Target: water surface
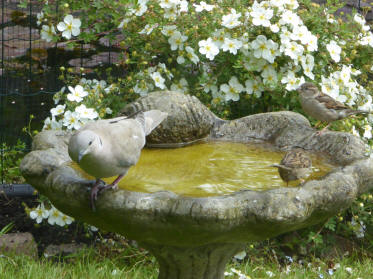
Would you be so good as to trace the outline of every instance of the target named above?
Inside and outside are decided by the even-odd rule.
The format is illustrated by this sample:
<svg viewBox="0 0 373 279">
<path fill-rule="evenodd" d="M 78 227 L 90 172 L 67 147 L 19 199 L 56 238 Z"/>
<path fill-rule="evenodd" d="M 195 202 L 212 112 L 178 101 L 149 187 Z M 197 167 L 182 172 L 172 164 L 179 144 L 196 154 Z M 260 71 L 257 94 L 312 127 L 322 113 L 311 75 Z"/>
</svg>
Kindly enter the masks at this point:
<svg viewBox="0 0 373 279">
<path fill-rule="evenodd" d="M 201 197 L 227 194 L 237 191 L 246 189 L 260 191 L 282 187 L 286 187 L 286 183 L 280 179 L 277 168 L 269 167 L 269 165 L 280 162 L 284 153 L 265 148 L 261 145 L 226 142 L 209 142 L 173 149 L 143 149 L 138 164 L 131 168 L 126 176 L 121 180 L 119 187 L 127 190 L 148 193 L 165 190 L 186 196 Z M 324 175 L 331 170 L 332 166 L 324 162 L 321 157 L 311 156 L 313 164 L 313 171 L 307 179 L 317 179 Z M 299 186 L 299 181 L 289 182 L 289 187 Z M 115 178 L 103 179 L 110 184 Z"/>
</svg>

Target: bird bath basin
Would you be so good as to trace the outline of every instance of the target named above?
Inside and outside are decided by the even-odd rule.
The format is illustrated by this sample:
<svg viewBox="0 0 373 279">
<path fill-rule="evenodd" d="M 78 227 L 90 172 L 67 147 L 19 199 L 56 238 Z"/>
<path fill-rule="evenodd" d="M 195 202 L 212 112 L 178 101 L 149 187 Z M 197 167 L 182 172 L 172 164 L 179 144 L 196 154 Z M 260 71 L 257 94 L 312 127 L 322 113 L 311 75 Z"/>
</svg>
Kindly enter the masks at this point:
<svg viewBox="0 0 373 279">
<path fill-rule="evenodd" d="M 315 131 L 304 117 L 299 114 L 290 112 L 276 112 L 253 115 L 230 121 L 223 121 L 215 116 L 195 98 L 174 92 L 154 92 L 123 109 L 127 113 L 140 109 L 144 110 L 157 109 L 167 112 L 170 116 L 146 138 L 149 145 L 162 146 L 179 146 L 186 142 L 193 142 L 203 139 L 212 143 L 224 141 L 234 143 L 270 145 L 274 150 L 283 150 L 296 146 L 300 146 L 312 153 L 322 153 L 335 167 L 327 175 L 306 181 L 302 186 L 284 187 L 270 187 L 263 191 L 244 190 L 218 195 L 196 197 L 179 194 L 169 191 L 159 191 L 151 193 L 121 189 L 114 191 L 107 191 L 100 195 L 96 203 L 97 211 L 92 213 L 87 187 L 93 183 L 73 166 L 67 152 L 67 144 L 71 133 L 59 131 L 46 131 L 38 134 L 33 140 L 33 151 L 26 155 L 21 164 L 21 170 L 26 180 L 42 193 L 47 196 L 58 209 L 73 217 L 109 231 L 120 233 L 128 238 L 137 240 L 139 244 L 154 254 L 160 265 L 159 279 L 223 279 L 225 264 L 233 255 L 242 250 L 246 242 L 264 239 L 321 222 L 336 214 L 349 206 L 358 195 L 373 188 L 373 160 L 364 156 L 365 150 L 364 143 L 358 138 L 350 134 L 338 132 L 326 132 L 320 136 L 315 135 Z"/>
</svg>

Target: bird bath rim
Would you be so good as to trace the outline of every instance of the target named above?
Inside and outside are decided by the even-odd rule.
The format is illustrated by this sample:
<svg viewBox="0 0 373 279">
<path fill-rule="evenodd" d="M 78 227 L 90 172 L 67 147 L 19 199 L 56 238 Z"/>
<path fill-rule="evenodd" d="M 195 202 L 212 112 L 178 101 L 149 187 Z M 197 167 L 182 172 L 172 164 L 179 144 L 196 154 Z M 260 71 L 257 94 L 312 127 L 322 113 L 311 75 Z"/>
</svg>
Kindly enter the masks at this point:
<svg viewBox="0 0 373 279">
<path fill-rule="evenodd" d="M 245 190 L 222 196 L 204 197 L 185 197 L 166 191 L 151 193 L 132 192 L 127 190 L 107 191 L 100 196 L 97 202 L 97 213 L 92 213 L 89 207 L 87 185 L 91 182 L 84 180 L 79 172 L 68 165 L 70 159 L 67 154 L 66 144 L 68 140 L 68 133 L 48 131 L 39 134 L 35 139 L 33 152 L 26 156 L 21 166 L 26 179 L 42 193 L 50 198 L 54 205 L 67 214 L 84 220 L 96 226 L 120 233 L 137 240 L 154 243 L 162 243 L 170 245 L 200 245 L 217 242 L 228 242 L 236 243 L 264 239 L 285 232 L 314 224 L 337 213 L 351 204 L 358 194 L 363 192 L 373 184 L 366 185 L 367 181 L 363 181 L 361 177 L 373 177 L 372 159 L 364 157 L 358 138 L 344 133 L 328 132 L 319 139 L 297 142 L 296 145 L 303 144 L 303 148 L 320 151 L 320 143 L 324 137 L 333 139 L 333 143 L 328 146 L 329 153 L 336 153 L 339 157 L 343 155 L 333 152 L 336 148 L 340 151 L 344 150 L 347 155 L 334 161 L 345 166 L 351 156 L 349 165 L 335 169 L 321 179 L 308 181 L 302 187 L 273 189 L 261 192 Z M 275 136 L 267 134 L 275 147 L 292 146 L 288 144 L 284 145 L 281 139 L 289 133 L 293 134 L 295 139 L 300 135 L 304 138 L 305 132 L 315 133 L 308 125 L 299 131 L 297 127 L 299 121 L 303 122 L 303 117 L 295 113 L 281 112 L 253 115 L 240 120 L 258 125 L 258 117 L 267 121 L 267 117 L 278 117 L 293 124 L 295 130 L 285 126 Z M 227 129 L 242 129 L 240 123 L 230 123 L 221 125 L 213 130 L 208 140 L 238 141 L 236 132 L 228 136 Z M 29 164 L 38 164 L 43 167 L 39 173 L 27 173 Z M 360 154 L 351 154 L 359 145 Z M 263 137 L 254 139 L 263 142 Z M 131 224 L 131 228 L 125 227 L 126 223 Z M 114 212 L 117 217 L 109 216 Z"/>
</svg>

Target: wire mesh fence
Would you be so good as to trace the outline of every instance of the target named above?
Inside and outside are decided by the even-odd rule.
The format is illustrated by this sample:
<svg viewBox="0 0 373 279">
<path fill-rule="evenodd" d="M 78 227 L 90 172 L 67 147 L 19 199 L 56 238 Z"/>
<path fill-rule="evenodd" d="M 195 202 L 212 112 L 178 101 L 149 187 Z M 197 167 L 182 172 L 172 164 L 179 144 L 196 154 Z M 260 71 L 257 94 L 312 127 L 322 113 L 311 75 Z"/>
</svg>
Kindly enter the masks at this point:
<svg viewBox="0 0 373 279">
<path fill-rule="evenodd" d="M 26 142 L 25 151 L 30 149 L 30 137 L 22 130 L 30 123 L 30 115 L 34 115 L 32 122 L 32 129 L 41 129 L 43 120 L 50 114 L 50 109 L 54 106 L 53 95 L 60 90 L 63 84 L 58 78 L 61 66 L 73 68 L 75 72 L 79 72 L 79 68 L 93 69 L 99 67 L 104 67 L 118 61 L 119 54 L 106 39 L 102 38 L 95 45 L 82 43 L 74 49 L 68 49 L 65 42 L 55 43 L 42 40 L 40 34 L 40 27 L 37 23 L 37 15 L 42 9 L 40 1 L 29 1 L 26 8 L 20 6 L 20 0 L 1 0 L 0 39 L 1 39 L 0 52 L 0 130 L 1 165 L 3 169 L 4 158 L 10 148 L 14 148 L 18 140 Z M 54 5 L 58 15 L 58 7 L 59 1 L 49 1 L 49 5 Z M 4 177 L 2 169 L 0 181 L 2 184 Z M 94 78 L 94 72 L 90 76 Z M 61 19 L 65 16 L 60 14 Z"/>
</svg>

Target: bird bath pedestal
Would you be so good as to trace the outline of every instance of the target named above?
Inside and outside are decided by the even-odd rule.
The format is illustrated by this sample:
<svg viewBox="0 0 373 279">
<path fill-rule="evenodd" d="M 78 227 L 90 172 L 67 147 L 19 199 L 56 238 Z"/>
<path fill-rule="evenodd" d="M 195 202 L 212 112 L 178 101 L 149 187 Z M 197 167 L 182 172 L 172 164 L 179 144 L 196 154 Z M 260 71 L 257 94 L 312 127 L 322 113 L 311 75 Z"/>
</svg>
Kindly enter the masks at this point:
<svg viewBox="0 0 373 279">
<path fill-rule="evenodd" d="M 223 279 L 226 264 L 232 256 L 243 249 L 246 242 L 264 239 L 321 222 L 336 214 L 350 205 L 358 195 L 373 188 L 373 160 L 364 156 L 365 150 L 364 143 L 358 138 L 348 133 L 330 132 L 317 136 L 307 120 L 300 114 L 289 112 L 276 112 L 253 115 L 230 121 L 220 120 L 194 97 L 174 92 L 154 92 L 124 108 L 124 112 L 129 113 L 139 109 L 145 110 L 158 109 L 167 112 L 169 116 L 147 139 L 148 144 L 169 145 L 177 145 L 205 138 L 212 141 L 222 140 L 240 142 L 267 142 L 280 149 L 298 146 L 314 152 L 321 152 L 338 167 L 319 180 L 310 180 L 300 187 L 279 188 L 262 192 L 246 190 L 227 195 L 201 198 L 183 197 L 167 191 L 152 193 L 131 192 L 122 189 L 104 192 L 98 199 L 96 213 L 91 210 L 88 186 L 92 186 L 92 181 L 85 180 L 78 171 L 71 167 L 67 149 L 70 133 L 61 131 L 45 131 L 38 134 L 33 140 L 33 151 L 26 155 L 21 164 L 21 171 L 27 181 L 43 194 L 47 196 L 58 209 L 75 218 L 109 231 L 116 232 L 134 240 L 154 254 L 160 265 L 159 279 Z"/>
</svg>

